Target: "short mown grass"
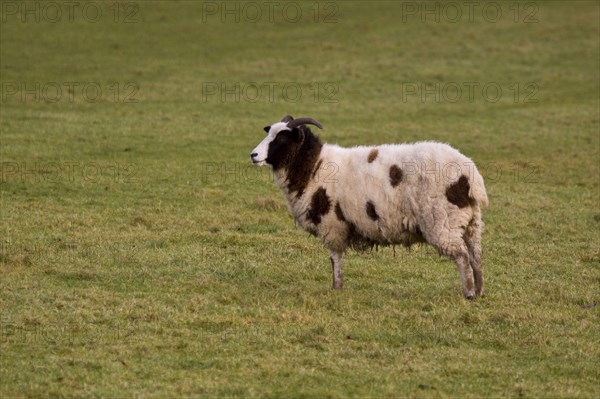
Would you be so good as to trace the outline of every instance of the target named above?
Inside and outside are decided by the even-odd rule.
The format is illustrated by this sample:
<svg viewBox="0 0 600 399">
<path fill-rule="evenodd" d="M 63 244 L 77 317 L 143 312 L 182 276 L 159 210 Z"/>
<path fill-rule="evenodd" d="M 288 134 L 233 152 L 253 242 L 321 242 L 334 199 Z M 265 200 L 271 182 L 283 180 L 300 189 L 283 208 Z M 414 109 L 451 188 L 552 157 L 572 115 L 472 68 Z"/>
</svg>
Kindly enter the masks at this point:
<svg viewBox="0 0 600 399">
<path fill-rule="evenodd" d="M 4 2 L 0 27 L 1 120 L 0 323 L 0 397 L 467 397 L 599 397 L 600 221 L 599 3 L 550 1 L 500 4 L 504 16 L 494 23 L 477 14 L 457 22 L 424 20 L 400 2 L 348 2 L 290 3 L 303 9 L 301 22 L 290 22 L 279 13 L 256 22 L 206 13 L 222 2 L 152 2 L 96 3 L 104 15 L 93 24 L 76 12 L 72 21 L 25 20 Z M 326 128 L 318 133 L 324 141 L 347 145 L 436 140 L 450 143 L 477 162 L 486 180 L 491 206 L 485 210 L 484 257 L 487 296 L 470 303 L 462 298 L 459 277 L 452 263 L 425 246 L 347 253 L 344 291 L 332 292 L 328 255 L 317 239 L 296 228 L 268 171 L 248 167 L 249 152 L 263 137 L 262 127 L 288 114 L 317 118 Z M 503 91 L 494 103 L 477 89 L 469 99 L 466 84 L 498 85 Z M 263 86 L 257 100 L 253 91 L 222 95 L 221 83 L 230 91 L 237 84 Z M 93 81 L 104 91 L 95 103 L 79 89 Z M 62 97 L 53 102 L 53 86 L 62 86 Z M 462 98 L 453 102 L 456 84 L 463 89 Z M 533 10 L 536 23 L 523 23 Z M 428 3 L 432 10 L 447 3 Z M 267 84 L 276 85 L 271 99 Z"/>
</svg>

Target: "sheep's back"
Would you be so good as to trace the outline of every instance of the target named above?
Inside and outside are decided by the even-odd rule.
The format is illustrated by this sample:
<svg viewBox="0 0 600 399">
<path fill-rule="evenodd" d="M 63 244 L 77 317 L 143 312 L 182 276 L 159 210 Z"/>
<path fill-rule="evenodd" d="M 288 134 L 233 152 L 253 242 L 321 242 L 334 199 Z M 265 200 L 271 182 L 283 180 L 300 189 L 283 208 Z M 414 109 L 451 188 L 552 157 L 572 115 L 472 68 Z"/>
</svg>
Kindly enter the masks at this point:
<svg viewBox="0 0 600 399">
<path fill-rule="evenodd" d="M 434 142 L 421 142 L 413 144 L 383 145 L 375 147 L 362 147 L 344 148 L 332 145 L 325 145 L 321 153 L 321 172 L 315 181 L 314 190 L 324 186 L 332 203 L 332 207 L 338 207 L 343 211 L 344 217 L 356 226 L 362 234 L 376 241 L 402 242 L 405 238 L 406 232 L 417 233 L 419 224 L 423 224 L 422 215 L 431 214 L 436 207 L 453 211 L 455 207 L 449 203 L 446 197 L 446 189 L 464 175 L 470 180 L 481 178 L 473 162 L 458 151 L 446 144 Z"/>
</svg>

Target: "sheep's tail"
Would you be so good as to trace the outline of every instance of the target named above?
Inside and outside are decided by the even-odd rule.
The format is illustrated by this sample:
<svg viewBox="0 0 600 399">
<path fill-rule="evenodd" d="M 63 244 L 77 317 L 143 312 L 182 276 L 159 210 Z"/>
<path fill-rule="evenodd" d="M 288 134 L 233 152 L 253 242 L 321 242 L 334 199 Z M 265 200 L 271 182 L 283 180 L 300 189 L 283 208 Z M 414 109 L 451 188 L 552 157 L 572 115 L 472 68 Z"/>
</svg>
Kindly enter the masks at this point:
<svg viewBox="0 0 600 399">
<path fill-rule="evenodd" d="M 469 197 L 477 202 L 481 207 L 488 206 L 489 202 L 484 183 L 483 178 L 477 170 L 475 169 L 470 186 Z"/>
</svg>

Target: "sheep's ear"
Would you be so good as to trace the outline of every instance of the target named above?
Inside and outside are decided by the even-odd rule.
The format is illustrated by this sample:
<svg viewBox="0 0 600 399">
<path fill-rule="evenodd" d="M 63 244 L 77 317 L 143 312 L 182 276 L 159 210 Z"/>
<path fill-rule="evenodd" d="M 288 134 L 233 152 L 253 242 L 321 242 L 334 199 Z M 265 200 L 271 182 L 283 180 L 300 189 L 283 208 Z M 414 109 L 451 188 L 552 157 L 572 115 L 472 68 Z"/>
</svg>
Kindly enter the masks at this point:
<svg viewBox="0 0 600 399">
<path fill-rule="evenodd" d="M 267 133 L 269 133 L 271 126 L 266 126 L 265 128 L 264 126 L 264 131 Z"/>
<path fill-rule="evenodd" d="M 295 142 L 301 142 L 304 140 L 304 136 L 305 134 L 303 130 L 298 128 L 294 128 L 293 130 L 292 128 L 292 137 Z"/>
<path fill-rule="evenodd" d="M 291 115 L 288 115 L 284 116 L 281 120 L 281 122 L 287 123 L 294 119 Z"/>
</svg>

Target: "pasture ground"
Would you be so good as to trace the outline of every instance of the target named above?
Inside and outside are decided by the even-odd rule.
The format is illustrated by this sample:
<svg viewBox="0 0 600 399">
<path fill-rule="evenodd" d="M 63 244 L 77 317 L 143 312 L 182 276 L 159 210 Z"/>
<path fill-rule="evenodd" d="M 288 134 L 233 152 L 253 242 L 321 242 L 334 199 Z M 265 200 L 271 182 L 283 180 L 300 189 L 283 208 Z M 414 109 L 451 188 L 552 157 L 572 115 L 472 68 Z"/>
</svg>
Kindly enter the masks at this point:
<svg viewBox="0 0 600 399">
<path fill-rule="evenodd" d="M 182 396 L 287 397 L 599 397 L 600 221 L 599 190 L 599 6 L 597 2 L 499 2 L 501 18 L 482 17 L 483 1 L 469 21 L 466 7 L 460 21 L 450 22 L 454 14 L 420 15 L 420 3 L 372 2 L 290 3 L 303 10 L 299 22 L 292 8 L 275 7 L 272 22 L 265 7 L 260 20 L 239 2 L 236 16 L 219 15 L 220 2 L 154 2 L 94 2 L 103 15 L 83 18 L 80 5 L 70 19 L 64 7 L 61 21 L 44 2 L 30 2 L 34 15 L 13 10 L 22 3 L 3 2 L 0 31 L 1 114 L 0 393 L 2 397 L 155 397 Z M 267 170 L 248 168 L 249 152 L 263 137 L 262 127 L 288 114 L 313 117 L 325 124 L 321 139 L 347 146 L 431 140 L 447 141 L 475 160 L 485 177 L 491 206 L 485 210 L 484 258 L 487 296 L 471 303 L 463 299 L 455 266 L 426 247 L 386 249 L 346 256 L 344 291 L 332 293 L 330 263 L 319 241 L 296 228 Z M 434 9 L 446 3 L 427 3 Z"/>
</svg>

